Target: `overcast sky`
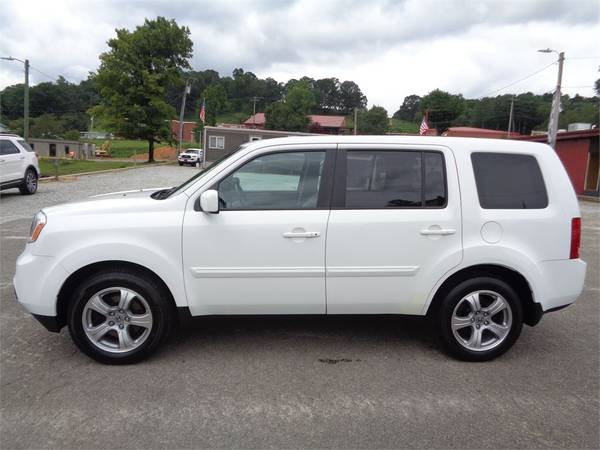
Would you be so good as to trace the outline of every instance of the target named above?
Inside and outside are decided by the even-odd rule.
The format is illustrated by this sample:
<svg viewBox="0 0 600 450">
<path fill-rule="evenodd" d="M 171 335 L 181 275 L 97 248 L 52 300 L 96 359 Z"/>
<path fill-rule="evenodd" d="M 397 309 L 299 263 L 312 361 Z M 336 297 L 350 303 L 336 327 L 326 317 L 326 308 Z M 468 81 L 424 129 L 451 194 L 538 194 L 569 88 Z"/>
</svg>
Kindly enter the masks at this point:
<svg viewBox="0 0 600 450">
<path fill-rule="evenodd" d="M 13 56 L 20 59 L 30 58 L 31 66 L 54 78 L 61 74 L 69 81 L 77 82 L 98 68 L 98 54 L 106 49 L 106 41 L 115 35 L 114 28 L 133 28 L 147 19 L 162 15 L 190 28 L 194 46 L 192 65 L 195 70 L 215 69 L 222 75 L 230 75 L 233 68 L 241 67 L 262 77 L 270 76 L 282 82 L 305 75 L 315 78 L 332 77 L 357 82 L 371 104 L 382 105 L 392 114 L 408 94 L 424 95 L 437 87 L 472 99 L 487 95 L 552 63 L 556 55 L 537 53 L 537 49 L 549 47 L 566 53 L 563 83 L 565 93 L 592 96 L 594 80 L 600 77 L 600 0 L 529 0 L 507 1 L 457 0 L 365 0 L 165 1 L 126 1 L 0 0 L 0 56 Z M 556 81 L 557 65 L 552 65 L 538 74 L 497 93 L 526 92 L 544 93 L 553 90 Z M 0 60 L 0 88 L 22 81 L 22 64 Z M 33 70 L 31 75 L 32 84 L 49 80 L 47 76 Z"/>
</svg>

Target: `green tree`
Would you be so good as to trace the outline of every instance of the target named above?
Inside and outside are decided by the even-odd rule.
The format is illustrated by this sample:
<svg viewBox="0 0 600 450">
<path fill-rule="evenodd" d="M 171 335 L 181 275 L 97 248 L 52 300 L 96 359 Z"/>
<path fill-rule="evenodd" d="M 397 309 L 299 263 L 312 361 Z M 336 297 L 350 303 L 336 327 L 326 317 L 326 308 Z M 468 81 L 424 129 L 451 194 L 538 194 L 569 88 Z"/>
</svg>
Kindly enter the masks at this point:
<svg viewBox="0 0 600 450">
<path fill-rule="evenodd" d="M 149 157 L 148 162 L 154 162 L 154 144 L 170 135 L 168 120 L 176 115 L 174 108 L 165 101 L 167 86 L 177 84 L 181 76 L 181 70 L 190 68 L 189 59 L 192 55 L 192 43 L 189 28 L 181 27 L 173 20 L 158 17 L 153 20 L 146 19 L 143 25 L 132 31 L 121 29 L 116 30 L 117 36 L 107 42 L 109 51 L 100 55 L 101 64 L 95 79 L 101 95 L 101 103 L 93 112 L 107 118 L 113 130 L 123 136 L 135 139 L 142 139 L 148 141 Z"/>
<path fill-rule="evenodd" d="M 298 131 L 303 132 L 307 131 L 310 123 L 310 119 L 308 115 L 316 104 L 313 93 L 305 80 L 297 81 L 296 79 L 293 83 L 289 84 L 287 94 L 284 102 L 280 102 L 274 103 L 268 106 L 265 111 L 265 128 L 274 130 L 293 131 Z"/>
<path fill-rule="evenodd" d="M 358 124 L 357 128 L 359 133 L 362 134 L 378 135 L 385 134 L 389 129 L 389 120 L 387 111 L 382 106 L 374 106 L 367 110 L 362 110 L 358 116 Z"/>
<path fill-rule="evenodd" d="M 216 125 L 216 116 L 226 110 L 227 106 L 227 95 L 224 87 L 220 84 L 213 84 L 204 90 L 202 96 L 205 100 L 206 104 L 205 114 L 206 112 L 206 121 L 207 125 L 214 126 Z"/>
<path fill-rule="evenodd" d="M 595 81 L 595 87 L 594 87 L 596 95 L 599 96 L 600 96 L 600 78 Z"/>
<path fill-rule="evenodd" d="M 351 81 L 344 81 L 340 86 L 339 90 L 340 102 L 340 110 L 346 114 L 350 113 L 356 108 L 365 108 L 367 104 L 367 99 L 355 82 Z"/>
<path fill-rule="evenodd" d="M 420 109 L 420 105 L 422 98 L 419 96 L 414 94 L 405 97 L 403 102 L 399 109 L 393 114 L 393 118 L 411 122 L 415 120 L 416 114 Z"/>
<path fill-rule="evenodd" d="M 421 112 L 429 111 L 429 124 L 431 128 L 436 128 L 441 131 L 455 124 L 455 120 L 462 114 L 465 107 L 465 101 L 462 95 L 454 95 L 447 92 L 435 89 L 421 99 Z"/>
<path fill-rule="evenodd" d="M 30 136 L 34 138 L 62 138 L 65 131 L 63 120 L 62 121 L 53 114 L 43 114 L 31 120 L 30 129 Z"/>
</svg>

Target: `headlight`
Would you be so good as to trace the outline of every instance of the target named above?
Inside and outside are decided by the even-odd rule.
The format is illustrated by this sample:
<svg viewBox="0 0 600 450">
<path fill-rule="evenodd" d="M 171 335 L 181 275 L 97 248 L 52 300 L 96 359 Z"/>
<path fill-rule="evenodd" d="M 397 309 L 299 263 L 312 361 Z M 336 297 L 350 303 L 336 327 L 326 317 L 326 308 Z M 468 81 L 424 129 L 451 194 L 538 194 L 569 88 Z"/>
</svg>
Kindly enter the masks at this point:
<svg viewBox="0 0 600 450">
<path fill-rule="evenodd" d="M 29 238 L 28 242 L 30 243 L 36 241 L 47 222 L 47 218 L 45 214 L 41 211 L 35 214 L 33 221 L 31 225 Z"/>
</svg>

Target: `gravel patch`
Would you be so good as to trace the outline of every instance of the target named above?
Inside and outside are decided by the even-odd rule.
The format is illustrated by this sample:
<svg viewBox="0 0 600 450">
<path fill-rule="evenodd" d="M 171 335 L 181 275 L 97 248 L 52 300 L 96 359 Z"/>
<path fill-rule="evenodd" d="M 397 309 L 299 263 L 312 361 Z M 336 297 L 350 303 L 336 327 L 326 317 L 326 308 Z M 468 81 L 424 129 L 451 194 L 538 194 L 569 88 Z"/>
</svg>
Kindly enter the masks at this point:
<svg viewBox="0 0 600 450">
<path fill-rule="evenodd" d="M 21 219 L 29 219 L 38 211 L 44 207 L 83 199 L 89 196 L 118 191 L 146 188 L 175 186 L 197 173 L 198 168 L 165 165 L 114 172 L 88 175 L 66 180 L 40 183 L 36 194 L 29 196 L 22 196 L 16 188 L 0 192 L 0 224 Z"/>
</svg>

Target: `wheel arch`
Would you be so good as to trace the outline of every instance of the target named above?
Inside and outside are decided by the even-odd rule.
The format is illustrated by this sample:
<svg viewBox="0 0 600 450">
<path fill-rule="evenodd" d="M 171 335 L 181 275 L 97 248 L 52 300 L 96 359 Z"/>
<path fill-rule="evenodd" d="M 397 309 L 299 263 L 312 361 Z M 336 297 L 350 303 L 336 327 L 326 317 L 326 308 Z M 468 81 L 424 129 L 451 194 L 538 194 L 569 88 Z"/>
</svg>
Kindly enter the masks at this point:
<svg viewBox="0 0 600 450">
<path fill-rule="evenodd" d="M 62 285 L 57 296 L 57 303 L 56 308 L 58 325 L 61 328 L 66 325 L 68 308 L 72 292 L 84 279 L 93 274 L 106 269 L 117 270 L 121 270 L 145 275 L 151 278 L 161 286 L 169 301 L 174 311 L 178 309 L 172 293 L 168 286 L 160 276 L 153 271 L 141 265 L 127 261 L 119 260 L 108 260 L 91 263 L 80 268 L 68 276 Z"/>
<path fill-rule="evenodd" d="M 26 167 L 24 174 L 25 174 L 27 170 L 31 169 L 32 170 L 36 173 L 37 177 L 39 178 L 41 174 L 40 173 L 40 172 L 34 165 L 30 164 Z"/>
<path fill-rule="evenodd" d="M 522 302 L 524 317 L 524 322 L 528 325 L 533 326 L 537 324 L 541 318 L 542 314 L 542 310 L 540 305 L 534 301 L 533 291 L 529 282 L 521 273 L 511 268 L 505 266 L 494 264 L 478 264 L 461 269 L 447 277 L 435 292 L 427 310 L 427 316 L 435 313 L 445 296 L 456 286 L 462 282 L 472 278 L 485 276 L 496 278 L 504 281 L 511 285 L 516 291 Z"/>
</svg>

